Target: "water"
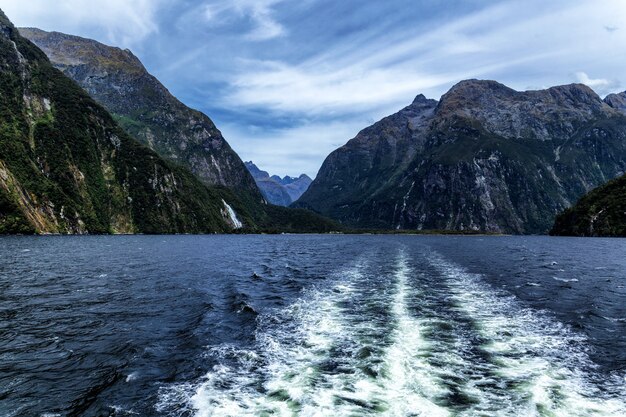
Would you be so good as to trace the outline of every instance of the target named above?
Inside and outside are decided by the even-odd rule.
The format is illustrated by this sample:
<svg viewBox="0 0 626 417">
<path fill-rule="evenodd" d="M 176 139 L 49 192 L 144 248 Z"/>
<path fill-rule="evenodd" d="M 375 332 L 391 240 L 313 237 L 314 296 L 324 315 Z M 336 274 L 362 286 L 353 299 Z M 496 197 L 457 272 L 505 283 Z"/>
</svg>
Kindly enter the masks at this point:
<svg viewBox="0 0 626 417">
<path fill-rule="evenodd" d="M 527 237 L 312 236 L 131 236 L 127 237 L 16 237 L 0 239 L 0 416 L 583 416 L 625 416 L 626 404 L 626 240 Z"/>
</svg>

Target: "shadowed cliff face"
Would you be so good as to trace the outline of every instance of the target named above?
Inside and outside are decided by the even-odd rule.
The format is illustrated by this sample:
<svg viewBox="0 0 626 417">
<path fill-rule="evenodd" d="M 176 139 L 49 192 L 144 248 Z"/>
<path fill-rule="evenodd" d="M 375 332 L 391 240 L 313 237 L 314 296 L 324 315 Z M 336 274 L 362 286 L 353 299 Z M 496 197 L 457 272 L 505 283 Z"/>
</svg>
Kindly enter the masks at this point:
<svg viewBox="0 0 626 417">
<path fill-rule="evenodd" d="M 576 84 L 539 91 L 518 92 L 493 81 L 467 80 L 455 86 L 437 102 L 420 96 L 409 106 L 366 129 L 326 159 L 317 178 L 298 203 L 353 226 L 382 228 L 468 230 L 513 233 L 546 233 L 551 227 L 556 214 L 568 207 L 587 191 L 623 173 L 626 168 L 626 119 L 622 113 L 603 101 L 588 87 Z"/>
<path fill-rule="evenodd" d="M 206 184 L 246 190 L 260 200 L 260 194 L 253 180 L 238 155 L 234 152 L 213 123 L 207 116 L 186 106 L 179 101 L 154 77 L 148 73 L 140 61 L 129 51 L 107 46 L 92 40 L 53 32 L 46 32 L 36 29 L 19 29 L 23 36 L 28 38 L 44 51 L 55 66 L 85 89 L 91 96 L 113 114 L 125 130 L 164 157 L 186 167 Z"/>
<path fill-rule="evenodd" d="M 164 160 L 151 150 L 137 142 L 116 124 L 111 115 L 72 81 L 52 66 L 43 52 L 21 36 L 4 14 L 0 11 L 0 233 L 176 233 L 225 232 L 231 230 L 230 217 L 225 213 L 227 204 L 237 210 L 242 207 L 229 191 L 206 186 L 186 170 Z M 252 226 L 249 216 L 245 213 L 239 213 L 247 226 Z"/>
<path fill-rule="evenodd" d="M 569 236 L 601 236 L 622 237 L 626 236 L 626 174 L 593 190 L 584 196 L 573 206 L 561 213 L 556 219 L 550 234 Z M 612 107 L 623 113 L 626 113 L 626 92 L 618 94 L 612 94 L 606 97 L 604 101 Z"/>
</svg>

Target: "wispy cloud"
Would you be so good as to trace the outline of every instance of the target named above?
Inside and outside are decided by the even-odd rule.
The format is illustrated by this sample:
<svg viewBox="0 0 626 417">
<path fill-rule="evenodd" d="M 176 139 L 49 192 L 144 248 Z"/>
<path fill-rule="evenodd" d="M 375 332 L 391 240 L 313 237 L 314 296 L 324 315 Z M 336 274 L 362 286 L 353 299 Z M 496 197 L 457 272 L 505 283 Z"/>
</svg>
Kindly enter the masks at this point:
<svg viewBox="0 0 626 417">
<path fill-rule="evenodd" d="M 245 39 L 253 41 L 264 41 L 280 37 L 286 33 L 284 26 L 277 21 L 274 15 L 274 7 L 275 7 L 286 0 L 213 0 L 205 3 L 193 9 L 190 13 L 194 16 L 201 16 L 204 24 L 220 26 L 229 23 L 238 25 L 240 20 L 247 20 L 251 23 L 244 36 Z"/>
<path fill-rule="evenodd" d="M 43 29 L 60 31 L 87 36 L 97 37 L 101 41 L 126 47 L 136 46 L 149 35 L 158 32 L 159 27 L 156 21 L 157 11 L 165 4 L 171 0 L 70 0 L 62 0 L 51 2 L 47 0 L 0 0 L 0 6 L 17 26 L 35 26 Z"/>
<path fill-rule="evenodd" d="M 403 28 L 386 36 L 381 36 L 370 42 L 367 48 L 351 48 L 352 40 L 340 41 L 320 54 L 295 63 L 276 61 L 240 61 L 239 70 L 230 82 L 232 92 L 226 97 L 227 103 L 262 108 L 280 112 L 323 113 L 366 111 L 394 102 L 399 103 L 420 92 L 427 92 L 437 97 L 454 82 L 471 77 L 493 77 L 505 74 L 504 81 L 518 87 L 528 85 L 530 80 L 523 80 L 525 68 L 533 66 L 544 74 L 551 72 L 554 79 L 565 82 L 572 68 L 557 66 L 550 68 L 555 62 L 577 60 L 589 60 L 589 54 L 599 58 L 610 51 L 610 45 L 597 48 L 596 43 L 602 32 L 594 34 L 601 25 L 594 26 L 589 1 L 575 7 L 567 6 L 535 9 L 519 2 L 508 2 L 447 22 L 427 33 L 416 33 L 410 28 Z M 588 80 L 582 81 L 601 92 L 620 86 L 614 81 Z M 621 2 L 610 2 L 615 10 L 624 11 Z M 583 24 L 591 25 L 589 29 L 582 28 Z M 609 6 L 603 15 L 611 13 Z M 564 30 L 576 26 L 576 31 Z"/>
<path fill-rule="evenodd" d="M 285 34 L 286 30 L 279 22 L 274 19 L 272 7 L 278 3 L 280 3 L 280 0 L 267 0 L 263 1 L 247 0 L 239 0 L 234 3 L 239 3 L 239 8 L 250 16 L 255 22 L 255 28 L 247 35 L 249 39 L 260 41 L 272 39 Z"/>
</svg>

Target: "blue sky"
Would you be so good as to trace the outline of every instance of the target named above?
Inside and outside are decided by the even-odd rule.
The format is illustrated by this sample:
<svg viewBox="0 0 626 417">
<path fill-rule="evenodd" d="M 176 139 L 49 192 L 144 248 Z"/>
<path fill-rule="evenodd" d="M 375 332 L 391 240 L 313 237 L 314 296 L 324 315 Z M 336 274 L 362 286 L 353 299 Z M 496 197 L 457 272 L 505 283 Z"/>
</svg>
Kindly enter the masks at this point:
<svg viewBox="0 0 626 417">
<path fill-rule="evenodd" d="M 31 26 L 89 37 L 111 45 L 130 48 L 144 63 L 181 101 L 210 115 L 242 159 L 255 161 L 261 168 L 280 175 L 316 174 L 326 155 L 352 138 L 364 127 L 408 105 L 418 93 L 437 99 L 459 80 L 470 78 L 495 79 L 520 91 L 582 81 L 602 95 L 626 89 L 626 0 L 532 0 L 516 1 L 450 0 L 393 0 L 379 1 L 333 0 L 55 0 L 0 0 L 0 6 L 17 26 Z"/>
</svg>

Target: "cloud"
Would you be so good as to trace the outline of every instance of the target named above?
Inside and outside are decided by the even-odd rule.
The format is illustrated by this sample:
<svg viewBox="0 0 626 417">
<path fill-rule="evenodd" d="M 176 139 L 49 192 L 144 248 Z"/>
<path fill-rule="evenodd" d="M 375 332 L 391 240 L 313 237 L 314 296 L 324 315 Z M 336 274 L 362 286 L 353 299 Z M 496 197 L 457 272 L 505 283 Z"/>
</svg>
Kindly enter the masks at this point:
<svg viewBox="0 0 626 417">
<path fill-rule="evenodd" d="M 614 91 L 620 87 L 620 83 L 618 80 L 598 79 L 592 79 L 584 72 L 578 72 L 575 74 L 577 81 L 590 87 L 600 94 L 607 94 Z"/>
<path fill-rule="evenodd" d="M 557 76 L 564 80 L 572 70 L 564 67 L 571 61 L 589 60 L 590 54 L 598 57 L 609 52 L 614 45 L 605 44 L 598 49 L 599 38 L 587 21 L 595 18 L 600 21 L 610 15 L 626 17 L 622 3 L 617 1 L 607 1 L 604 12 L 597 13 L 594 2 L 584 1 L 573 7 L 569 2 L 562 2 L 552 7 L 529 7 L 521 2 L 510 1 L 446 22 L 433 30 L 421 33 L 406 27 L 368 39 L 367 49 L 352 39 L 340 40 L 316 55 L 299 62 L 244 60 L 238 65 L 239 70 L 230 81 L 231 88 L 225 99 L 229 105 L 247 106 L 281 112 L 345 114 L 375 109 L 393 102 L 399 104 L 420 92 L 430 92 L 436 97 L 458 80 L 474 77 L 496 77 L 506 73 L 515 88 L 544 80 L 522 80 L 524 69 L 535 66 L 545 72 L 562 71 Z M 603 92 L 617 87 L 616 82 L 603 80 L 585 80 L 591 87 Z M 553 66 L 557 61 L 563 61 L 563 66 Z M 570 27 L 581 28 L 573 32 Z"/>
<path fill-rule="evenodd" d="M 281 112 L 295 112 L 314 115 L 360 112 L 386 105 L 406 97 L 407 92 L 421 91 L 425 88 L 450 82 L 450 76 L 413 73 L 409 74 L 403 71 L 385 70 L 373 68 L 369 70 L 357 67 L 322 69 L 301 68 L 277 62 L 249 62 L 246 64 L 255 69 L 244 72 L 231 82 L 232 92 L 224 98 L 230 105 L 241 105 Z"/>
<path fill-rule="evenodd" d="M 274 16 L 274 7 L 285 0 L 219 0 L 207 2 L 200 7 L 205 23 L 215 26 L 221 26 L 230 21 L 236 24 L 238 20 L 247 19 L 251 23 L 244 37 L 248 40 L 255 41 L 265 41 L 279 37 L 286 33 L 285 27 L 277 21 Z M 196 14 L 195 10 L 191 13 Z"/>
<path fill-rule="evenodd" d="M 626 31 L 616 29 L 626 20 L 626 1 L 603 0 L 601 8 L 596 0 L 512 0 L 496 2 L 485 0 L 449 0 L 444 3 L 431 0 L 389 0 L 384 2 L 353 0 L 73 0 L 0 0 L 0 5 L 17 24 L 73 33 L 133 49 L 146 65 L 182 101 L 209 114 L 243 158 L 255 160 L 262 167 L 276 173 L 295 175 L 302 171 L 312 176 L 328 153 L 355 135 L 358 130 L 408 105 L 419 92 L 436 99 L 458 81 L 468 78 L 495 79 L 521 91 L 528 86 L 550 86 L 575 81 L 586 83 L 602 95 L 617 90 L 626 65 Z"/>
<path fill-rule="evenodd" d="M 156 20 L 157 12 L 168 0 L 57 0 L 53 2 L 46 0 L 0 0 L 0 7 L 17 26 L 29 26 L 75 34 L 94 37 L 106 42 L 120 46 L 128 47 L 136 45 L 148 36 L 158 31 Z"/>
<path fill-rule="evenodd" d="M 247 35 L 249 39 L 258 41 L 269 40 L 281 36 L 285 34 L 285 28 L 274 19 L 273 16 L 272 6 L 280 1 L 240 1 L 240 3 L 245 3 L 240 6 L 243 10 L 247 10 L 250 16 L 256 22 L 256 27 Z"/>
<path fill-rule="evenodd" d="M 364 126 L 366 122 L 363 118 L 354 120 L 340 120 L 332 122 L 320 121 L 311 123 L 305 122 L 297 126 L 280 129 L 258 129 L 254 126 L 247 126 L 240 124 L 221 124 L 220 128 L 225 137 L 238 153 L 243 160 L 252 160 L 262 169 L 266 170 L 272 174 L 297 176 L 305 173 L 314 179 L 324 157 L 342 145 L 350 138 L 354 137 Z"/>
</svg>

